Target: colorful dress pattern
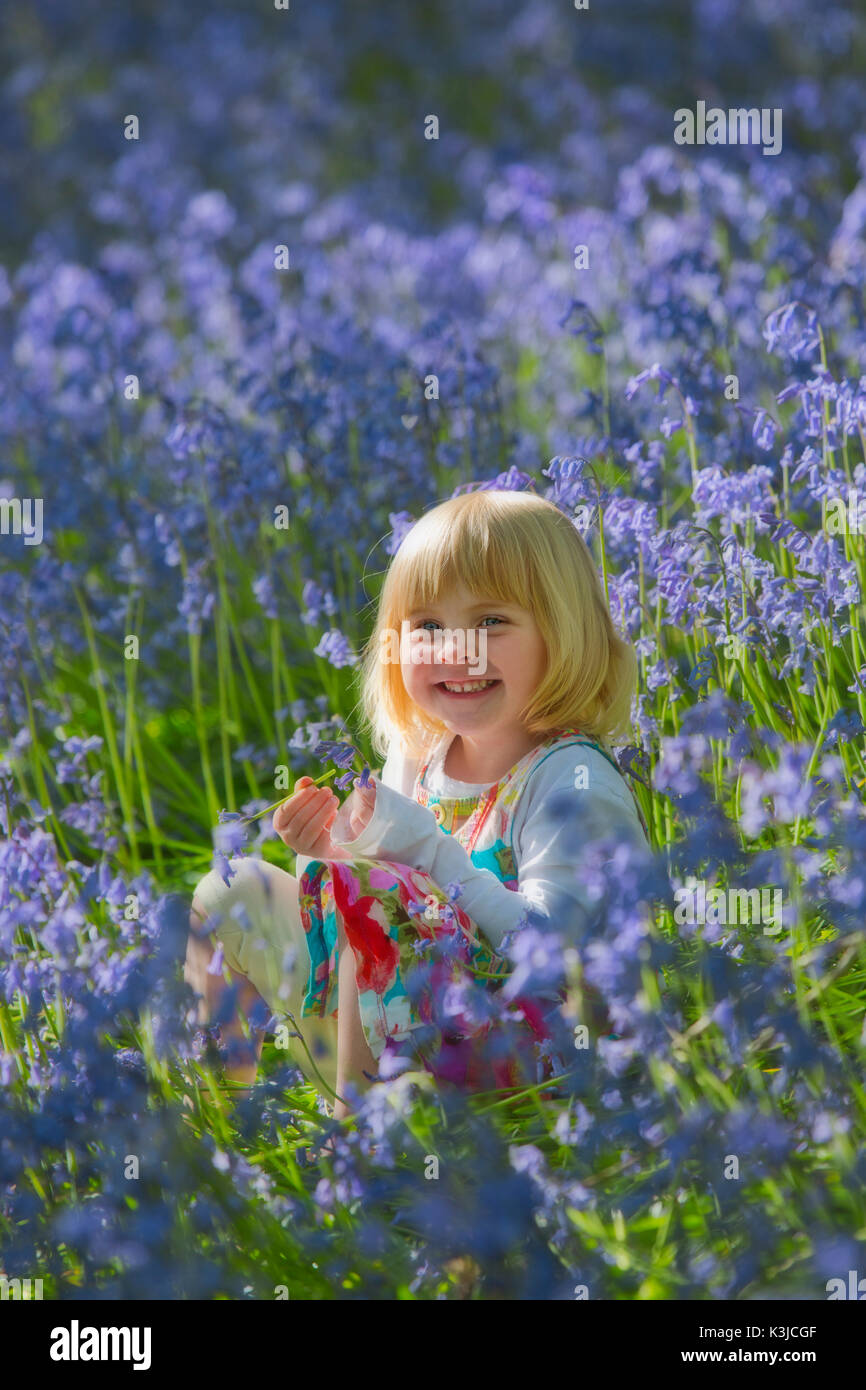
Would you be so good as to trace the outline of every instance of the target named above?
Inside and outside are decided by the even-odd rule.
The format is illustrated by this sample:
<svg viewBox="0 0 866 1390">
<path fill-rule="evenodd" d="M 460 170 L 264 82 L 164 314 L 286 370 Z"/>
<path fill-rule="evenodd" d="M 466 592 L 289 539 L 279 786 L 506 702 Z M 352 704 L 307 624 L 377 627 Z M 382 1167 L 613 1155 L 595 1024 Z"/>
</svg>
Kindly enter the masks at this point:
<svg viewBox="0 0 866 1390">
<path fill-rule="evenodd" d="M 410 1053 L 435 1075 L 472 1088 L 506 1087 L 544 1079 L 552 1073 L 549 1054 L 539 1058 L 538 1044 L 551 1042 L 545 1021 L 553 1004 L 523 997 L 512 1000 L 512 1013 L 520 1023 L 503 1050 L 490 1035 L 494 1024 L 475 1009 L 461 1010 L 461 993 L 448 988 L 470 977 L 497 991 L 511 971 L 511 963 L 486 940 L 481 930 L 427 873 L 408 865 L 359 857 L 352 861 L 311 861 L 300 879 L 300 914 L 312 963 L 302 1015 L 338 1014 L 338 913 L 355 958 L 360 1017 L 371 1052 L 378 1062 L 388 1042 Z M 575 743 L 592 746 L 609 758 L 606 751 L 574 730 L 543 742 L 482 795 L 459 798 L 433 796 L 425 785 L 429 761 L 417 772 L 412 799 L 429 808 L 441 829 L 462 843 L 475 867 L 492 872 L 509 890 L 519 890 L 512 840 L 514 810 L 529 774 L 553 749 Z M 415 984 L 407 992 L 406 979 L 411 974 Z M 514 1045 L 517 1031 L 522 1035 L 522 1046 Z"/>
</svg>

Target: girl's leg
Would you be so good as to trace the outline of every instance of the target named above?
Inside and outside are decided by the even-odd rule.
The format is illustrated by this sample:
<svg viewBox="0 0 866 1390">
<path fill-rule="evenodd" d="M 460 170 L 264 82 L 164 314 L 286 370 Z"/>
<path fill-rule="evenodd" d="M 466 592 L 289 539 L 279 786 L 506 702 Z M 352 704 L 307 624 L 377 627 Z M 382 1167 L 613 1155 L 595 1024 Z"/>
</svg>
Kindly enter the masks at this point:
<svg viewBox="0 0 866 1390">
<path fill-rule="evenodd" d="M 247 1085 L 254 1082 L 262 1049 L 261 1033 L 250 1041 L 244 1037 L 244 1022 L 257 1005 L 264 1004 L 289 1031 L 290 1058 L 329 1100 L 333 1100 L 336 1077 L 337 1024 L 333 1018 L 306 1017 L 301 1014 L 311 964 L 299 908 L 297 879 L 264 860 L 241 858 L 230 861 L 235 873 L 228 886 L 215 870 L 205 876 L 195 888 L 184 977 L 200 997 L 199 1016 L 203 1023 L 213 1018 L 228 985 L 221 975 L 206 974 L 215 947 L 221 944 L 231 983 L 241 982 L 235 1018 L 222 1028 L 224 1036 L 246 1050 L 227 1069 L 228 1076 Z M 199 933 L 203 921 L 213 928 L 204 937 Z M 304 1042 L 290 1034 L 300 1032 Z"/>
<path fill-rule="evenodd" d="M 199 1022 L 205 1025 L 218 1015 L 225 992 L 238 983 L 240 987 L 233 1016 L 220 1026 L 223 1039 L 228 1045 L 230 1057 L 225 1069 L 227 1079 L 249 1087 L 255 1082 L 263 1044 L 263 1034 L 252 1029 L 250 1038 L 246 1037 L 243 1020 L 248 1023 L 257 1004 L 267 1007 L 259 992 L 243 974 L 226 965 L 218 974 L 207 973 L 215 951 L 207 937 L 200 934 L 207 919 L 206 910 L 198 898 L 194 896 L 191 914 L 184 977 L 199 996 Z"/>
<path fill-rule="evenodd" d="M 347 940 L 342 921 L 338 918 L 338 998 L 337 1061 L 337 1096 L 345 1098 L 345 1084 L 350 1081 L 361 1092 L 370 1086 L 370 1077 L 375 1078 L 378 1072 L 378 1063 L 371 1053 L 361 1021 L 353 951 Z M 345 1099 L 337 1099 L 334 1108 L 334 1118 L 341 1119 L 350 1114 L 351 1110 Z"/>
</svg>

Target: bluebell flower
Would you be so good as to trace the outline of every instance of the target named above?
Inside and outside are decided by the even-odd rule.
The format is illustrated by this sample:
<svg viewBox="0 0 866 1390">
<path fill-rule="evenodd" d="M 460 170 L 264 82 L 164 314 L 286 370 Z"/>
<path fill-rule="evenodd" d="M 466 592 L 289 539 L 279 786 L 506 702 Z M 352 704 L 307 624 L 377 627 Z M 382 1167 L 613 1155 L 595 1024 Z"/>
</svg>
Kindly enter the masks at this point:
<svg viewBox="0 0 866 1390">
<path fill-rule="evenodd" d="M 357 664 L 359 658 L 351 649 L 347 639 L 339 629 L 333 628 L 324 633 L 314 650 L 315 655 L 327 658 L 332 665 L 338 668 Z"/>
</svg>

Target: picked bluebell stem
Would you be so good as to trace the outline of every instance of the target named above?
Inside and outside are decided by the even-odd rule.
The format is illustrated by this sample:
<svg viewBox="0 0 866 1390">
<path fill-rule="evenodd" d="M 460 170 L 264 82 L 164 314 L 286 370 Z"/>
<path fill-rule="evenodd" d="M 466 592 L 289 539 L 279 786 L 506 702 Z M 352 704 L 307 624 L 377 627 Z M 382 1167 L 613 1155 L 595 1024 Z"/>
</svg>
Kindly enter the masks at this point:
<svg viewBox="0 0 866 1390">
<path fill-rule="evenodd" d="M 270 812 L 274 811 L 286 801 L 293 794 L 288 792 L 276 802 L 249 816 L 242 816 L 239 812 L 221 810 L 219 814 L 219 823 L 221 824 L 233 821 L 242 821 L 246 823 L 250 823 Z M 337 768 L 331 768 L 318 778 L 312 780 L 312 785 L 317 786 L 322 784 L 329 778 L 335 775 Z"/>
</svg>

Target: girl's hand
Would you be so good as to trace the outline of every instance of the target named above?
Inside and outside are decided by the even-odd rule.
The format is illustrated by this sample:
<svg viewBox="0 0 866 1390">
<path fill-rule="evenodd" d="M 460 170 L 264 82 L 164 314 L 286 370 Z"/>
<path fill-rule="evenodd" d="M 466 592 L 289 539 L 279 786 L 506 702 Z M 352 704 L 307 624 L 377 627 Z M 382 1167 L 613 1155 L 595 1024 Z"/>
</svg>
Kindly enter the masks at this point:
<svg viewBox="0 0 866 1390">
<path fill-rule="evenodd" d="M 357 838 L 369 822 L 374 812 L 376 800 L 375 785 L 370 785 L 363 787 L 356 785 L 348 803 L 349 819 L 349 830 L 352 839 Z"/>
<path fill-rule="evenodd" d="M 331 841 L 329 830 L 340 807 L 339 799 L 331 788 L 315 786 L 309 777 L 302 777 L 297 782 L 293 793 L 274 813 L 273 828 L 287 846 L 296 852 L 312 858 L 329 859 L 340 859 L 345 856 Z"/>
</svg>

